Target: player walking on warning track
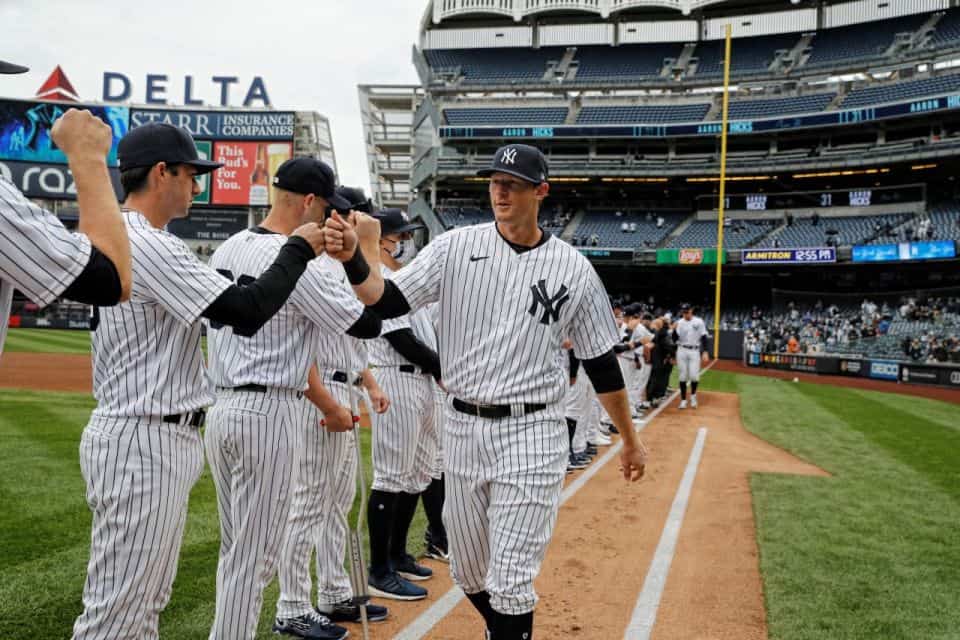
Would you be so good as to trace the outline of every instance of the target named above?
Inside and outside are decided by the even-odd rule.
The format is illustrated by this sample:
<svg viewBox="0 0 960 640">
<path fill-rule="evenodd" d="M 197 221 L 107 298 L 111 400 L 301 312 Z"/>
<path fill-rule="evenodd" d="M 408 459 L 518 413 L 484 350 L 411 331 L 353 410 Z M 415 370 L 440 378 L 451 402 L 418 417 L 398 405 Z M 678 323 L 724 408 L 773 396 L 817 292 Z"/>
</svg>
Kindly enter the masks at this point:
<svg viewBox="0 0 960 640">
<path fill-rule="evenodd" d="M 199 429 L 213 397 L 207 382 L 200 345 L 200 318 L 232 326 L 236 332 L 252 336 L 280 309 L 309 263 L 323 247 L 323 236 L 316 224 L 302 226 L 286 239 L 269 268 L 257 278 L 237 284 L 200 262 L 183 241 L 163 230 L 171 219 L 186 216 L 193 198 L 201 190 L 195 176 L 218 169 L 221 164 L 199 159 L 193 140 L 186 131 L 168 124 L 152 123 L 132 130 L 119 143 L 121 182 L 126 194 L 124 215 L 133 259 L 133 288 L 130 300 L 117 306 L 96 309 L 92 319 L 93 389 L 98 404 L 80 439 L 80 463 L 87 490 L 87 502 L 93 514 L 90 557 L 83 595 L 84 610 L 74 624 L 74 639 L 140 640 L 158 638 L 159 616 L 169 600 L 176 571 L 190 491 L 203 470 L 203 449 Z"/>
<path fill-rule="evenodd" d="M 327 639 L 341 637 L 344 630 L 338 625 L 310 625 L 309 619 L 315 612 L 334 622 L 360 622 L 361 616 L 344 564 L 348 526 L 340 515 L 349 513 L 355 498 L 357 461 L 352 440 L 356 435 L 350 411 L 350 386 L 362 386 L 368 391 L 371 411 L 382 414 L 391 404 L 368 369 L 367 343 L 349 335 L 321 332 L 317 348 L 315 381 L 312 377 L 307 394 L 306 420 L 300 425 L 303 432 L 303 454 L 293 487 L 292 502 L 278 564 L 280 589 L 276 618 L 284 623 L 285 632 L 301 631 L 300 637 Z M 372 206 L 361 190 L 338 186 L 336 193 L 348 201 L 347 210 L 372 211 Z M 324 255 L 317 259 L 350 290 L 341 263 Z M 385 607 L 367 604 L 368 621 L 384 620 L 388 613 Z M 317 605 L 312 604 L 313 582 L 309 564 L 316 551 Z M 303 630 L 312 629 L 313 635 L 302 635 Z"/>
<path fill-rule="evenodd" d="M 688 304 L 682 304 L 681 309 L 682 317 L 676 324 L 674 331 L 674 338 L 677 344 L 677 363 L 679 370 L 679 381 L 681 397 L 679 409 L 687 409 L 687 385 L 690 384 L 690 408 L 698 407 L 697 390 L 700 376 L 701 364 L 706 365 L 709 360 L 707 345 L 708 334 L 703 319 L 693 315 L 692 307 Z"/>
<path fill-rule="evenodd" d="M 108 306 L 129 299 L 132 275 L 129 239 L 111 184 L 106 162 L 113 140 L 112 128 L 85 110 L 68 109 L 53 125 L 49 135 L 66 157 L 76 186 L 79 212 L 79 233 L 70 233 L 55 215 L 32 203 L 0 173 L 0 355 L 5 341 L 14 290 L 18 289 L 37 305 L 44 306 L 61 297 L 93 305 Z M 0 74 L 19 74 L 29 70 L 25 67 L 0 61 Z"/>
<path fill-rule="evenodd" d="M 556 521 L 569 448 L 563 401 L 569 375 L 561 359 L 561 342 L 569 336 L 598 395 L 625 440 L 620 460 L 625 478 L 636 481 L 643 473 L 647 454 L 634 430 L 623 379 L 611 347 L 619 341 L 607 294 L 591 265 L 578 251 L 537 226 L 538 209 L 549 191 L 547 161 L 537 148 L 513 143 L 498 150 L 489 168 L 479 173 L 490 178 L 489 191 L 496 222 L 453 230 L 436 238 L 408 265 L 384 281 L 379 272 L 378 222 L 358 214 L 350 222 L 336 216 L 327 221 L 326 247 L 331 256 L 345 261 L 345 270 L 360 298 L 384 317 L 394 317 L 437 301 L 440 306 L 439 342 L 444 385 L 450 393 L 444 441 L 447 489 L 444 517 L 450 541 L 452 575 L 485 620 L 493 640 L 523 640 L 531 638 L 536 597 L 533 587 Z"/>
<path fill-rule="evenodd" d="M 417 600 L 427 597 L 427 589 L 412 583 L 432 578 L 432 570 L 417 563 L 407 551 L 407 535 L 421 495 L 431 483 L 432 462 L 437 453 L 434 383 L 441 378 L 436 336 L 428 309 L 421 309 L 408 315 L 384 322 L 383 337 L 370 343 L 370 358 L 377 381 L 394 402 L 389 412 L 373 417 L 372 453 L 374 477 L 367 513 L 370 539 L 370 562 L 369 582 L 371 595 L 400 600 Z M 381 223 L 380 255 L 382 275 L 388 277 L 413 259 L 416 253 L 412 232 L 422 227 L 420 223 L 411 223 L 400 209 L 386 209 L 373 215 Z"/>
<path fill-rule="evenodd" d="M 346 334 L 359 339 L 373 338 L 380 334 L 381 322 L 361 305 L 346 283 L 316 260 L 310 263 L 283 308 L 255 336 L 244 336 L 211 322 L 208 336 L 210 377 L 217 390 L 217 402 L 209 412 L 204 441 L 217 491 L 221 530 L 221 543 L 217 577 L 216 611 L 210 640 L 240 640 L 254 637 L 262 603 L 262 591 L 273 576 L 288 520 L 296 473 L 300 468 L 306 405 L 302 399 L 312 372 L 314 381 L 319 380 L 314 366 L 320 333 Z M 293 230 L 300 224 L 322 221 L 328 204 L 341 208 L 349 205 L 335 193 L 335 177 L 329 165 L 312 158 L 294 158 L 283 163 L 273 177 L 274 205 L 261 225 L 233 235 L 214 252 L 209 264 L 229 278 L 249 282 L 266 270 Z M 273 630 L 314 638 L 344 638 L 347 632 L 311 610 L 303 615 L 278 620 Z M 322 428 L 319 422 L 312 423 L 314 430 Z"/>
</svg>

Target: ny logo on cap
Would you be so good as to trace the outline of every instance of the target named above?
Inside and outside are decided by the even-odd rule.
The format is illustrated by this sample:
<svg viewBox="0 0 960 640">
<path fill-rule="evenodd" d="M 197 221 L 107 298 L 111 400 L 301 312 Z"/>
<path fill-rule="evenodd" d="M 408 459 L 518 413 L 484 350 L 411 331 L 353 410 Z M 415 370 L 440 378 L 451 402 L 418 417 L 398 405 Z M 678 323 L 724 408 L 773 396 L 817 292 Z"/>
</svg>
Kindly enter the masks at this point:
<svg viewBox="0 0 960 640">
<path fill-rule="evenodd" d="M 553 321 L 559 321 L 561 308 L 569 298 L 568 290 L 566 286 L 562 285 L 555 296 L 551 297 L 547 292 L 545 280 L 540 280 L 537 285 L 531 285 L 531 289 L 533 296 L 532 306 L 527 310 L 529 314 L 536 317 L 539 307 L 543 307 L 543 313 L 540 319 L 541 324 L 548 325 Z"/>
<path fill-rule="evenodd" d="M 515 164 L 517 149 L 515 148 L 506 148 L 501 157 L 501 163 L 511 165 Z"/>
</svg>

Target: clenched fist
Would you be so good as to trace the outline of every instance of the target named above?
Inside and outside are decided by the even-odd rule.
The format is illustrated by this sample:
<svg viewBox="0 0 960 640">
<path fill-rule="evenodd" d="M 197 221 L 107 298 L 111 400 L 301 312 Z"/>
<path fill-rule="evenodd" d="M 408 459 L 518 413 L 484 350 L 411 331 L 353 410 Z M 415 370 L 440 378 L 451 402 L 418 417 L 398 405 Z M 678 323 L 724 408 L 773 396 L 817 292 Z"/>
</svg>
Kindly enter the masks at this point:
<svg viewBox="0 0 960 640">
<path fill-rule="evenodd" d="M 304 238 L 311 246 L 317 256 L 324 252 L 325 244 L 325 235 L 323 229 L 315 223 L 311 222 L 298 227 L 291 235 Z"/>
<path fill-rule="evenodd" d="M 67 155 L 68 159 L 75 159 L 80 156 L 87 157 L 93 157 L 104 160 L 111 150 L 113 139 L 112 128 L 87 110 L 79 110 L 71 107 L 59 118 L 55 121 L 51 130 L 51 137 L 55 144 Z"/>
</svg>

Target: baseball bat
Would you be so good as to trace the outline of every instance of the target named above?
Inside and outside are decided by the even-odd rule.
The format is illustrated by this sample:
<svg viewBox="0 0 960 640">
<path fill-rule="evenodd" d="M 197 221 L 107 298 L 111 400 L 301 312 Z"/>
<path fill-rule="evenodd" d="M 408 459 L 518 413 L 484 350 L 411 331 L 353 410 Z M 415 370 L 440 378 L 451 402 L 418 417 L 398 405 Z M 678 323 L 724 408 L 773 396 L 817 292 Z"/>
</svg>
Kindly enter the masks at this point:
<svg viewBox="0 0 960 640">
<path fill-rule="evenodd" d="M 367 604 L 370 599 L 365 565 L 361 543 L 361 533 L 364 526 L 367 503 L 367 493 L 365 473 L 362 462 L 359 431 L 359 406 L 356 389 L 353 383 L 355 372 L 350 371 L 348 382 L 351 413 L 354 425 L 352 433 L 356 462 L 356 474 L 359 483 L 360 505 L 355 527 L 349 531 L 348 542 L 350 560 L 352 589 L 354 594 L 353 602 L 360 607 L 363 636 L 364 640 L 369 640 L 369 625 L 367 613 Z"/>
</svg>

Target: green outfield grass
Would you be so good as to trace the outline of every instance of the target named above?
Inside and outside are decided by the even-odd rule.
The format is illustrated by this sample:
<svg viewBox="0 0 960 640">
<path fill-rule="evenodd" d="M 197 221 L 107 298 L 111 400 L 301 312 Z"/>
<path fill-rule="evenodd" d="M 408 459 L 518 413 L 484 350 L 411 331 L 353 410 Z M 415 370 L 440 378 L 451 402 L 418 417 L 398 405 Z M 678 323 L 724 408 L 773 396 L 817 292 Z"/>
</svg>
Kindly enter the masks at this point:
<svg viewBox="0 0 960 640">
<path fill-rule="evenodd" d="M 84 499 L 85 487 L 79 469 L 78 452 L 80 434 L 95 403 L 84 394 L 42 393 L 0 390 L 0 498 L 0 638 L 7 640 L 69 637 L 73 621 L 82 609 L 80 600 L 89 552 L 90 514 Z M 192 639 L 206 638 L 213 618 L 215 578 L 219 540 L 219 527 L 214 486 L 208 468 L 191 494 L 185 537 L 172 599 L 161 621 L 161 638 Z M 263 613 L 257 638 L 276 638 L 270 631 L 278 590 L 275 580 L 265 592 Z M 421 553 L 425 520 L 421 508 L 414 519 L 409 538 L 411 552 Z M 361 439 L 369 487 L 372 481 L 370 465 L 370 432 L 364 428 Z M 355 523 L 356 509 L 349 519 Z"/>
<path fill-rule="evenodd" d="M 89 331 L 77 330 L 31 329 L 20 329 L 12 328 L 8 332 L 3 351 L 9 352 L 59 353 L 76 354 L 87 354 L 91 352 Z"/>
<path fill-rule="evenodd" d="M 901 396 L 710 371 L 704 376 L 704 389 L 740 393 L 744 423 L 750 431 L 832 473 L 831 479 L 757 474 L 751 478 L 770 633 L 772 640 L 944 639 L 960 637 L 960 526 L 960 424 L 957 405 Z M 89 518 L 78 461 L 77 445 L 93 401 L 84 395 L 0 391 L 0 492 L 3 506 L 0 516 L 0 639 L 66 638 L 79 610 L 89 543 Z M 214 488 L 207 471 L 192 493 L 184 547 L 171 603 L 161 621 L 162 638 L 205 638 L 212 618 L 216 560 L 219 538 Z M 269 628 L 277 595 L 276 581 L 266 591 L 258 638 L 272 638 Z M 409 539 L 418 546 L 425 523 L 419 513 Z M 362 443 L 369 461 L 368 431 Z"/>
<path fill-rule="evenodd" d="M 755 473 L 751 480 L 771 640 L 943 640 L 960 638 L 960 409 L 958 405 L 907 396 L 709 371 L 705 378 L 705 389 L 739 392 L 744 423 L 751 432 L 832 473 L 828 480 Z"/>
</svg>

